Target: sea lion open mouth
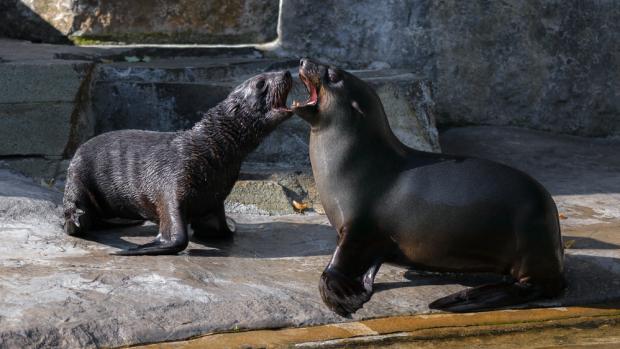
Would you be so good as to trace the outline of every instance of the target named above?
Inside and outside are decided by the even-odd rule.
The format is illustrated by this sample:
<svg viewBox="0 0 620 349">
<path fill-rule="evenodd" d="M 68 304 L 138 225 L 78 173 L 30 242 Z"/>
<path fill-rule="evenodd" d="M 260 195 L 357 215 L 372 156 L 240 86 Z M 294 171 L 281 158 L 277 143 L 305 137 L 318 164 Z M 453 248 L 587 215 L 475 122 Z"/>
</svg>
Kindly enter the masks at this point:
<svg viewBox="0 0 620 349">
<path fill-rule="evenodd" d="M 282 79 L 279 79 L 278 83 L 272 91 L 271 101 L 271 108 L 276 111 L 283 112 L 287 112 L 292 113 L 292 109 L 286 105 L 286 101 L 289 93 L 292 87 L 292 78 L 290 72 L 286 71 Z"/>
<path fill-rule="evenodd" d="M 308 99 L 302 103 L 294 100 L 292 106 L 294 109 L 311 106 L 316 106 L 318 102 L 318 89 L 317 84 L 313 83 L 310 77 L 309 78 L 301 67 L 300 69 L 299 76 L 306 88 L 309 94 Z"/>
</svg>

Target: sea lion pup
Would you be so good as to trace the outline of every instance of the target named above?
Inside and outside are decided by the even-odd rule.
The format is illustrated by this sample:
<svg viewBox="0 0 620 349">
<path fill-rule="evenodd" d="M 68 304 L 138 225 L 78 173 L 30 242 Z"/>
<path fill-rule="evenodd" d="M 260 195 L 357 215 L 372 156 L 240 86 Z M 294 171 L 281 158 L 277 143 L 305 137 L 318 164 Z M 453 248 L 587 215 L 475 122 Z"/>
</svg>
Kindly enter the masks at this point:
<svg viewBox="0 0 620 349">
<path fill-rule="evenodd" d="M 418 151 L 403 145 L 391 131 L 380 99 L 371 87 L 348 72 L 302 58 L 299 73 L 311 96 L 306 103 L 293 102 L 292 110 L 311 125 L 310 145 L 309 150 L 313 172 L 326 214 L 339 236 L 337 248 L 320 279 L 319 290 L 326 305 L 340 315 L 346 316 L 356 311 L 371 297 L 374 278 L 382 263 L 390 263 L 423 270 L 455 272 L 491 272 L 509 275 L 513 279 L 504 283 L 475 287 L 437 300 L 430 304 L 431 308 L 459 312 L 480 310 L 514 305 L 540 298 L 555 297 L 563 288 L 563 249 L 556 206 L 549 193 L 535 180 L 521 171 L 487 160 Z"/>
<path fill-rule="evenodd" d="M 159 223 L 159 233 L 153 242 L 115 253 L 121 255 L 143 255 L 174 254 L 185 249 L 188 243 L 187 223 L 191 224 L 195 236 L 201 238 L 230 235 L 224 211 L 224 201 L 238 177 L 242 160 L 278 125 L 293 114 L 286 106 L 286 99 L 292 85 L 291 73 L 285 71 L 260 74 L 249 79 L 234 89 L 227 98 L 211 109 L 191 129 L 178 132 L 157 132 L 137 130 L 112 131 L 95 137 L 79 147 L 69 166 L 63 202 L 66 234 L 77 235 L 104 224 L 106 220 L 115 217 L 134 220 L 149 220 Z"/>
</svg>

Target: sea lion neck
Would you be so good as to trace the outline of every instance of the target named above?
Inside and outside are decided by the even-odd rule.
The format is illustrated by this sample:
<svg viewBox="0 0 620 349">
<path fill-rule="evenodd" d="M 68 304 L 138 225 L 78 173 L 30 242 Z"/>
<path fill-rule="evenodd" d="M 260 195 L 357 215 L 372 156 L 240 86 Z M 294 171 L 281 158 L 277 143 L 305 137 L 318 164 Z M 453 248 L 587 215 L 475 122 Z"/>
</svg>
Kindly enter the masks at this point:
<svg viewBox="0 0 620 349">
<path fill-rule="evenodd" d="M 198 151 L 202 148 L 208 147 L 211 151 L 216 150 L 216 157 L 224 159 L 236 159 L 240 160 L 257 147 L 266 132 L 265 128 L 260 119 L 251 115 L 246 115 L 232 108 L 222 107 L 221 105 L 215 107 L 207 112 L 200 121 L 195 124 L 192 128 L 186 131 L 191 137 L 180 137 L 189 140 L 188 145 Z"/>
</svg>

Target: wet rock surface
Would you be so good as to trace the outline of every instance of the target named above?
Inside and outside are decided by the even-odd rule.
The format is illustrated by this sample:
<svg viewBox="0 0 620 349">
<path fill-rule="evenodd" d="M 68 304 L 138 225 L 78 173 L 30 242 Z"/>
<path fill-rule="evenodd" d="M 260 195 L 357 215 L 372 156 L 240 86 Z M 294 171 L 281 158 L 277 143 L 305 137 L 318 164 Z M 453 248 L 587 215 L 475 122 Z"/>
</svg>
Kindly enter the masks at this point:
<svg viewBox="0 0 620 349">
<path fill-rule="evenodd" d="M 233 241 L 191 242 L 187 250 L 177 256 L 133 257 L 109 256 L 108 252 L 146 242 L 156 235 L 156 225 L 149 225 L 95 232 L 82 238 L 67 237 L 61 230 L 60 192 L 43 187 L 22 176 L 2 169 L 0 176 L 0 347 L 107 347 L 187 338 L 201 334 L 242 329 L 273 328 L 347 321 L 329 311 L 323 304 L 317 291 L 317 281 L 336 244 L 336 234 L 322 215 L 258 216 L 234 213 L 237 232 Z M 620 173 L 620 165 L 615 157 L 620 147 L 618 140 L 597 140 L 556 136 L 524 130 L 493 128 L 453 129 L 443 134 L 443 147 L 449 151 L 493 158 L 526 170 L 549 188 L 566 218 L 561 220 L 565 243 L 573 241 L 566 255 L 566 273 L 569 285 L 564 297 L 530 305 L 550 306 L 598 303 L 620 299 L 620 241 L 619 182 L 612 179 Z M 402 314 L 427 313 L 429 301 L 467 287 L 495 280 L 491 275 L 428 274 L 387 265 L 379 271 L 373 298 L 352 318 L 359 319 Z"/>
</svg>

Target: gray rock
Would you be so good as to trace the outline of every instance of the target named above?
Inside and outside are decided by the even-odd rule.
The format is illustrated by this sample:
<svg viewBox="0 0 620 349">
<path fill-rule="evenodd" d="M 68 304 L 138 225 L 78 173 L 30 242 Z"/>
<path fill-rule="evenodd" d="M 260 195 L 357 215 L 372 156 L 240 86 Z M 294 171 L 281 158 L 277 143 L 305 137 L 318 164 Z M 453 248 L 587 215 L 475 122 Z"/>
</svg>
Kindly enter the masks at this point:
<svg viewBox="0 0 620 349">
<path fill-rule="evenodd" d="M 395 68 L 406 68 L 433 82 L 439 122 L 444 125 L 475 124 L 513 125 L 557 132 L 596 136 L 620 134 L 620 96 L 616 93 L 620 88 L 620 48 L 620 8 L 614 0 L 590 1 L 563 1 L 551 0 L 518 2 L 476 1 L 437 1 L 393 2 L 341 1 L 325 6 L 298 0 L 284 0 L 281 7 L 280 44 L 284 54 L 316 57 L 353 67 L 364 67 L 376 61 L 383 61 Z"/>
<path fill-rule="evenodd" d="M 93 66 L 91 62 L 54 60 L 14 62 L 0 64 L 0 100 L 0 104 L 11 103 L 70 102 L 75 101 L 81 85 Z"/>
<path fill-rule="evenodd" d="M 62 156 L 70 141 L 71 131 L 71 118 L 74 108 L 74 103 L 34 103 L 0 104 L 0 140 L 0 155 L 23 156 L 27 155 L 46 156 Z"/>
<path fill-rule="evenodd" d="M 92 93 L 92 105 L 95 121 L 95 134 L 122 129 L 141 129 L 163 131 L 176 131 L 190 128 L 202 117 L 201 113 L 206 111 L 224 99 L 235 84 L 213 82 L 207 83 L 146 82 L 148 83 L 116 81 L 114 82 L 95 82 Z"/>
<path fill-rule="evenodd" d="M 79 143 L 92 136 L 92 122 L 90 110 L 90 78 L 94 64 L 89 62 L 53 60 L 29 60 L 0 64 L 0 137 L 4 141 L 0 145 L 0 155 L 61 156 L 71 153 Z"/>
<path fill-rule="evenodd" d="M 290 214 L 294 213 L 292 205 L 283 187 L 274 181 L 264 180 L 238 180 L 226 200 L 227 212 L 246 213 L 248 209 L 253 209 L 252 213 L 265 214 Z"/>
<path fill-rule="evenodd" d="M 0 225 L 9 222 L 24 223 L 46 225 L 59 225 L 61 221 L 61 214 L 60 207 L 62 199 L 62 193 L 52 189 L 39 185 L 29 178 L 6 169 L 0 169 Z"/>
<path fill-rule="evenodd" d="M 69 160 L 58 157 L 9 157 L 2 160 L 0 163 L 4 163 L 4 166 L 29 177 L 54 185 L 58 179 L 64 179 L 66 176 L 66 171 L 69 164 Z"/>
<path fill-rule="evenodd" d="M 278 2 L 272 1 L 267 2 L 252 0 L 240 2 L 218 1 L 207 2 L 192 0 L 169 1 L 164 4 L 148 2 L 129 2 L 117 0 L 98 2 L 83 0 L 64 0 L 51 4 L 46 0 L 6 0 L 4 7 L 7 24 L 0 26 L 0 33 L 10 37 L 42 40 L 46 42 L 64 42 L 63 37 L 70 37 L 74 42 L 87 44 L 101 41 L 108 42 L 139 43 L 201 43 L 205 44 L 220 43 L 235 44 L 268 42 L 277 37 Z"/>
</svg>

